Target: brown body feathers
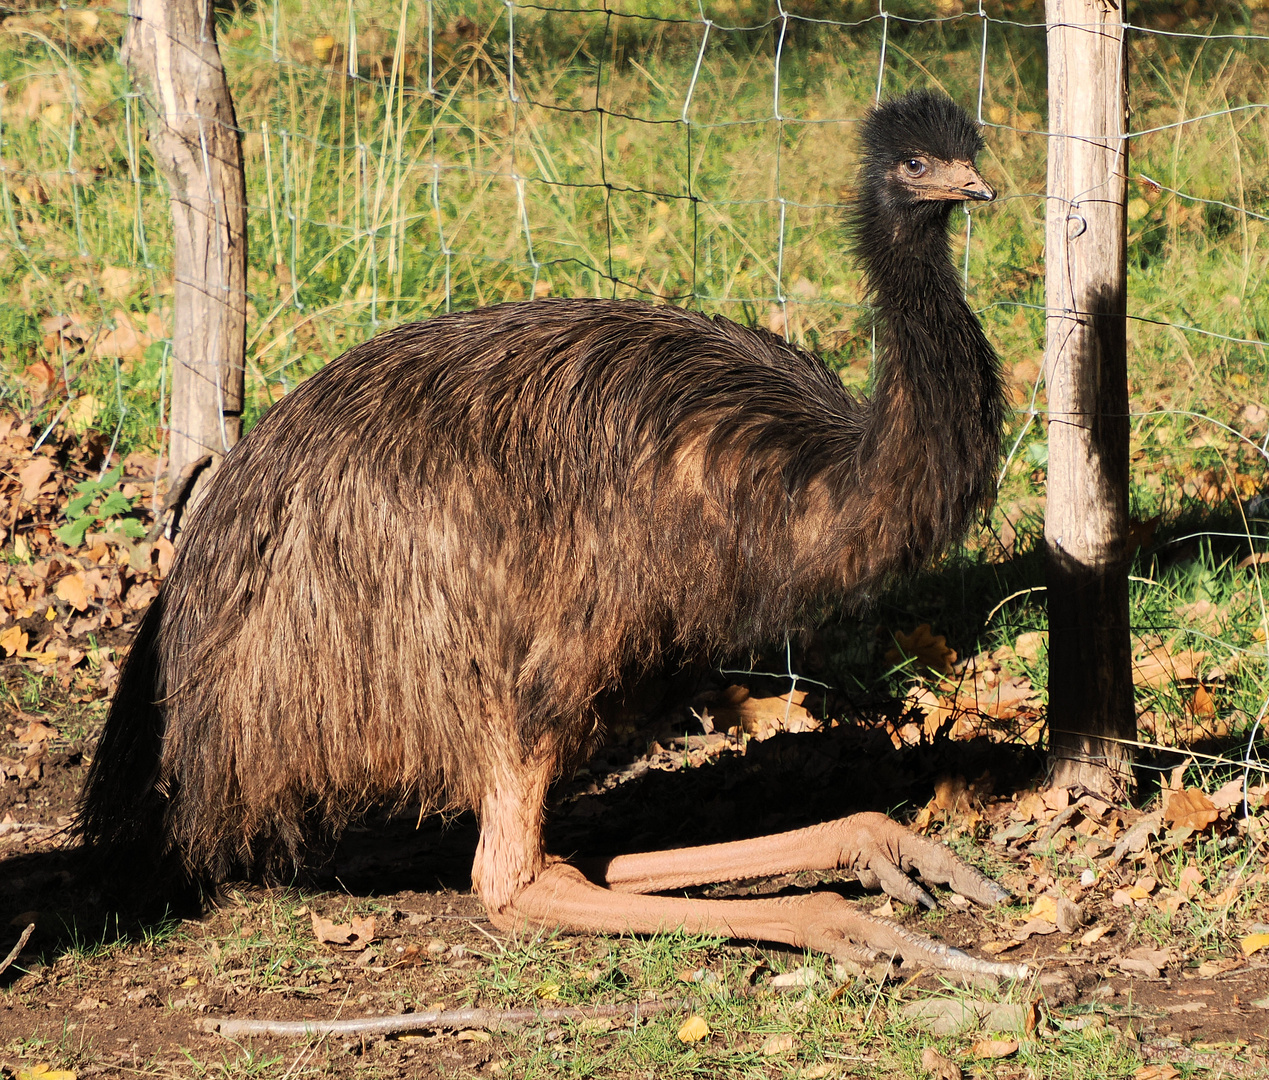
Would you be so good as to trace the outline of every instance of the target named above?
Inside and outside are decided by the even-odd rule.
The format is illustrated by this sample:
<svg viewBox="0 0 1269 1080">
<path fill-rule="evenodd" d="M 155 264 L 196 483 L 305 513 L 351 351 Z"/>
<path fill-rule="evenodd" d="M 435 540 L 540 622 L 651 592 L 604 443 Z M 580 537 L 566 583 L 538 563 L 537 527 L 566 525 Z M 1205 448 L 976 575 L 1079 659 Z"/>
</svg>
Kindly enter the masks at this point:
<svg viewBox="0 0 1269 1080">
<path fill-rule="evenodd" d="M 285 873 L 365 806 L 388 801 L 473 807 L 493 788 L 500 764 L 548 744 L 558 769 L 574 763 L 597 738 L 596 697 L 671 651 L 707 655 L 764 645 L 843 597 L 857 601 L 889 574 L 913 569 L 960 535 L 993 489 L 1002 401 L 995 359 L 964 301 L 946 253 L 946 202 L 930 252 L 925 222 L 908 237 L 891 229 L 881 259 L 862 251 L 884 332 L 874 400 L 855 400 L 817 358 L 769 334 L 675 308 L 617 301 L 543 300 L 445 316 L 380 335 L 333 362 L 276 405 L 224 462 L 182 536 L 176 560 L 130 654 L 89 779 L 80 824 L 88 841 L 105 852 L 130 848 L 173 852 L 191 877 L 214 881 L 236 872 Z"/>
</svg>

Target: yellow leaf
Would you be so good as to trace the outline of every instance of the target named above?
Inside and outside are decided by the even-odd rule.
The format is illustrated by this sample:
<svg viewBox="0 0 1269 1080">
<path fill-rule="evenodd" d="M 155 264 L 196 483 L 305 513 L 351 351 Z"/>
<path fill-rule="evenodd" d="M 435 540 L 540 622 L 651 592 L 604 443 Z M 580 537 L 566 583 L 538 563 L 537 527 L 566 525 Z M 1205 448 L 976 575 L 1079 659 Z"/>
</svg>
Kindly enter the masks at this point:
<svg viewBox="0 0 1269 1080">
<path fill-rule="evenodd" d="M 1093 928 L 1082 935 L 1080 941 L 1082 946 L 1089 946 L 1097 942 L 1111 930 L 1111 926 L 1107 925 L 1101 925 Z"/>
<path fill-rule="evenodd" d="M 336 43 L 335 38 L 328 34 L 316 36 L 312 41 L 312 48 L 314 59 L 321 63 L 325 63 L 329 58 L 333 50 Z"/>
<path fill-rule="evenodd" d="M 542 982 L 534 990 L 535 996 L 544 1001 L 555 1001 L 559 999 L 559 995 L 561 988 L 560 984 L 552 982 Z"/>
<path fill-rule="evenodd" d="M 77 434 L 81 434 L 91 428 L 101 408 L 101 402 L 91 394 L 83 394 L 74 399 L 74 403 L 69 410 L 67 416 L 67 426 Z M 116 331 L 112 331 L 101 339 L 99 346 L 108 345 L 114 342 Z M 113 356 L 122 354 L 111 353 L 107 355 Z"/>
<path fill-rule="evenodd" d="M 1009 1056 L 1017 1051 L 1019 1044 L 1017 1040 L 979 1040 L 973 1044 L 973 1053 L 976 1058 L 1000 1058 Z"/>
<path fill-rule="evenodd" d="M 199 982 L 198 978 L 194 976 L 188 977 L 179 984 L 180 988 L 192 988 L 198 986 Z"/>
<path fill-rule="evenodd" d="M 4 651 L 5 655 L 10 656 L 26 650 L 28 641 L 28 635 L 20 629 L 19 625 L 15 623 L 0 634 L 0 648 Z"/>
<path fill-rule="evenodd" d="M 1249 956 L 1262 949 L 1269 947 L 1269 933 L 1256 933 L 1245 936 L 1241 940 L 1240 945 L 1244 954 Z"/>
<path fill-rule="evenodd" d="M 63 577 L 56 583 L 55 594 L 66 602 L 78 612 L 83 612 L 88 606 L 89 601 L 82 573 L 75 573 Z"/>
<path fill-rule="evenodd" d="M 71 1070 L 52 1070 L 47 1063 L 38 1063 L 27 1069 L 19 1069 L 16 1074 L 15 1080 L 76 1080 L 76 1073 Z"/>
<path fill-rule="evenodd" d="M 139 276 L 128 268 L 110 265 L 105 265 L 97 276 L 97 282 L 109 298 L 118 301 L 124 301 L 137 283 Z"/>
<path fill-rule="evenodd" d="M 1041 918 L 1053 923 L 1057 923 L 1057 905 L 1056 898 L 1044 894 L 1036 900 L 1030 912 L 1031 918 Z"/>
<path fill-rule="evenodd" d="M 686 1020 L 677 1032 L 678 1039 L 684 1043 L 696 1043 L 710 1036 L 710 1029 L 706 1021 L 698 1015 L 693 1015 Z"/>
</svg>

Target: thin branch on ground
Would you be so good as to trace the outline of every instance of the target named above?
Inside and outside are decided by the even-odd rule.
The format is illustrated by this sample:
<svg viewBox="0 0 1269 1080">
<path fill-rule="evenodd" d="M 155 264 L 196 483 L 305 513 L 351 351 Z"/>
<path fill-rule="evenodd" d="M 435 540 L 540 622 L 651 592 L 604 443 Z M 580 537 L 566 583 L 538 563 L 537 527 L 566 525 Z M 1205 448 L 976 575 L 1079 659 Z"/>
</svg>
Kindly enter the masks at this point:
<svg viewBox="0 0 1269 1080">
<path fill-rule="evenodd" d="M 35 929 L 35 923 L 31 923 L 26 926 L 15 945 L 0 963 L 0 973 L 4 972 L 16 959 L 26 945 Z"/>
<path fill-rule="evenodd" d="M 636 1024 L 640 1019 L 686 1007 L 686 998 L 581 1007 L 495 1009 L 479 1008 L 420 1012 L 324 1021 L 317 1020 L 289 1021 L 214 1018 L 203 1020 L 200 1026 L 206 1031 L 219 1033 L 226 1038 L 265 1035 L 285 1037 L 328 1035 L 351 1036 L 380 1036 L 431 1028 L 505 1030 L 532 1023 L 629 1018 Z"/>
</svg>

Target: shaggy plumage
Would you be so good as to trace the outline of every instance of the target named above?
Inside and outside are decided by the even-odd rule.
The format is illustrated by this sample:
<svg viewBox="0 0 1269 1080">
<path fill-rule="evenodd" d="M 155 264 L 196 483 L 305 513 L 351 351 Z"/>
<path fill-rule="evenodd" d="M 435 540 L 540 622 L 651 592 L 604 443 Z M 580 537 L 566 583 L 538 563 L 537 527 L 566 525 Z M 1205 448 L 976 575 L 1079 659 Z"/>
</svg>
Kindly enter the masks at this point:
<svg viewBox="0 0 1269 1080">
<path fill-rule="evenodd" d="M 98 851 L 172 852 L 192 878 L 210 883 L 239 872 L 286 874 L 363 807 L 383 801 L 476 809 L 486 827 L 508 782 L 536 753 L 551 775 L 578 762 L 600 735 L 596 698 L 672 650 L 705 656 L 762 646 L 816 615 L 826 603 L 859 603 L 888 575 L 913 570 L 961 534 L 992 491 L 1003 402 L 996 359 L 964 299 L 948 252 L 947 217 L 956 200 L 991 197 L 985 186 L 949 189 L 944 164 L 972 162 L 982 143 L 972 122 L 945 98 L 920 93 L 874 109 L 863 126 L 864 163 L 852 234 L 882 325 L 875 397 L 857 401 L 817 357 L 768 333 L 671 307 L 602 300 L 540 300 L 451 315 L 388 332 L 346 353 L 285 397 L 227 457 L 182 536 L 176 560 L 129 656 L 88 781 L 79 826 Z"/>
</svg>

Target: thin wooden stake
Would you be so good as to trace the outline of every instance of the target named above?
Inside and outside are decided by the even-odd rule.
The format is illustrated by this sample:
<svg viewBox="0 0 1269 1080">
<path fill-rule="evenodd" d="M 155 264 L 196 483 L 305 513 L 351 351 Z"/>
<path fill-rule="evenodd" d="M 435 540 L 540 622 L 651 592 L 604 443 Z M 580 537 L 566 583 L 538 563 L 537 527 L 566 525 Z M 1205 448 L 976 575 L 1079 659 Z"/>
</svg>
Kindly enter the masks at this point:
<svg viewBox="0 0 1269 1080">
<path fill-rule="evenodd" d="M 1128 401 L 1126 355 L 1126 244 L 1127 104 L 1122 10 L 1114 0 L 1047 0 L 1049 121 L 1046 257 L 1047 332 L 1045 370 L 1049 407 L 1046 536 L 1050 631 L 1049 723 L 1054 785 L 1083 787 L 1115 800 L 1131 786 L 1131 757 L 1126 743 L 1136 737 L 1128 606 Z"/>
</svg>

